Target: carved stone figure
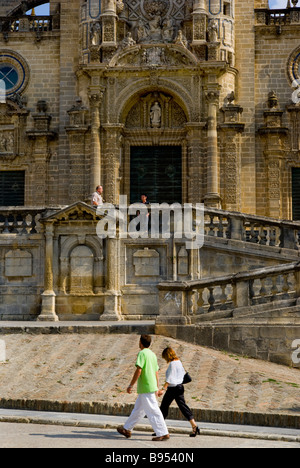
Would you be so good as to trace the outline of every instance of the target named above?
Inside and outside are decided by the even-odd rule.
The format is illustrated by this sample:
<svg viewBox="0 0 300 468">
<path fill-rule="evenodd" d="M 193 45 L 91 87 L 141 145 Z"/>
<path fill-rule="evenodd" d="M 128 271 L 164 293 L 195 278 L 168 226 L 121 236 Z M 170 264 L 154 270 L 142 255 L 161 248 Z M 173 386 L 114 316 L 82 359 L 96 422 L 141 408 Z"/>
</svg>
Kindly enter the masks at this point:
<svg viewBox="0 0 300 468">
<path fill-rule="evenodd" d="M 132 34 L 131 32 L 128 32 L 126 38 L 123 39 L 121 46 L 123 48 L 130 47 L 136 45 L 136 41 L 133 39 Z"/>
<path fill-rule="evenodd" d="M 149 21 L 149 40 L 152 42 L 158 41 L 162 40 L 162 36 L 161 17 L 158 15 L 154 15 L 152 20 Z"/>
<path fill-rule="evenodd" d="M 162 114 L 161 108 L 158 102 L 157 100 L 151 108 L 150 114 L 151 124 L 152 128 L 160 128 L 161 124 L 161 120 Z"/>
<path fill-rule="evenodd" d="M 215 19 L 211 20 L 208 27 L 208 31 L 209 41 L 212 43 L 214 43 L 218 41 L 218 24 L 217 20 L 213 20 Z"/>
<path fill-rule="evenodd" d="M 175 30 L 174 26 L 174 22 L 172 18 L 170 17 L 169 17 L 165 19 L 163 23 L 163 32 L 162 30 L 163 40 L 166 42 L 172 42 L 174 37 L 174 30 Z"/>
<path fill-rule="evenodd" d="M 148 35 L 146 26 L 142 19 L 139 19 L 136 30 L 136 36 L 137 42 L 141 43 L 147 39 Z"/>
<path fill-rule="evenodd" d="M 92 24 L 91 29 L 91 34 L 90 32 L 91 40 L 91 45 L 96 46 L 100 45 L 100 41 L 101 27 L 99 22 L 96 22 Z"/>
<path fill-rule="evenodd" d="M 178 33 L 175 43 L 178 45 L 180 45 L 187 48 L 188 46 L 188 42 L 186 38 L 183 34 L 182 30 L 179 30 Z"/>
</svg>

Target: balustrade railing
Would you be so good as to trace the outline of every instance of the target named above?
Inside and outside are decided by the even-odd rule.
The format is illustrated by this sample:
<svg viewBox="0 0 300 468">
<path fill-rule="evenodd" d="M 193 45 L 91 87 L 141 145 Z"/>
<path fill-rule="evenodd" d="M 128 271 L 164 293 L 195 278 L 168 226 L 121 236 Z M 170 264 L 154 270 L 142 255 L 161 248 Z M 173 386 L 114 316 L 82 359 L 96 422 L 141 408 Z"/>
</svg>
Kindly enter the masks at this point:
<svg viewBox="0 0 300 468">
<path fill-rule="evenodd" d="M 273 220 L 273 219 L 220 210 L 205 208 L 204 225 L 205 235 L 211 237 L 215 237 L 241 241 L 265 246 L 276 247 L 298 250 L 300 247 L 300 223 L 298 222 Z"/>
<path fill-rule="evenodd" d="M 212 238 L 216 238 L 240 241 L 247 243 L 271 247 L 300 250 L 300 222 L 285 221 L 281 221 L 263 217 L 248 215 L 236 212 L 230 212 L 208 208 L 204 209 L 204 224 L 203 228 L 206 239 Z M 22 207 L 0 207 L 0 234 L 15 233 L 29 233 L 29 230 L 34 232 L 37 219 L 44 210 L 39 208 L 38 209 Z M 174 233 L 174 216 L 171 211 L 170 216 L 170 236 L 172 237 Z M 162 220 L 160 214 L 159 229 L 160 234 L 162 237 Z M 149 237 L 151 237 L 151 225 L 149 231 Z M 149 210 L 151 209 L 151 205 L 149 205 Z M 194 211 L 196 220 L 196 211 Z M 130 216 L 127 221 L 130 222 Z"/>
<path fill-rule="evenodd" d="M 17 208 L 10 208 L 0 209 L 0 234 L 6 234 L 27 235 L 36 234 L 41 232 L 41 226 L 39 222 L 41 216 L 44 209 Z"/>
<path fill-rule="evenodd" d="M 177 282 L 170 282 L 162 283 L 157 287 L 164 293 L 163 298 L 171 298 L 173 292 L 178 302 L 178 294 L 181 293 L 183 303 L 181 309 L 186 311 L 187 316 L 193 322 L 197 322 L 197 320 L 205 320 L 205 314 L 210 314 L 207 319 L 211 319 L 211 313 L 218 313 L 218 317 L 222 316 L 222 311 L 226 317 L 229 311 L 240 309 L 247 309 L 264 304 L 270 304 L 279 303 L 283 301 L 296 302 L 296 299 L 300 298 L 300 262 L 291 264 L 281 265 L 260 269 L 247 273 L 242 273 L 225 276 L 220 278 L 189 281 L 181 283 Z"/>
<path fill-rule="evenodd" d="M 293 8 L 279 9 L 255 9 L 256 19 L 256 23 L 260 25 L 277 26 L 287 25 L 294 24 L 300 24 L 300 8 L 295 6 L 298 4 L 298 1 L 293 1 L 294 6 Z"/>
<path fill-rule="evenodd" d="M 53 16 L 30 16 L 26 15 L 18 18 L 8 17 L 0 17 L 0 32 L 5 33 L 30 32 L 47 32 L 53 30 Z"/>
</svg>

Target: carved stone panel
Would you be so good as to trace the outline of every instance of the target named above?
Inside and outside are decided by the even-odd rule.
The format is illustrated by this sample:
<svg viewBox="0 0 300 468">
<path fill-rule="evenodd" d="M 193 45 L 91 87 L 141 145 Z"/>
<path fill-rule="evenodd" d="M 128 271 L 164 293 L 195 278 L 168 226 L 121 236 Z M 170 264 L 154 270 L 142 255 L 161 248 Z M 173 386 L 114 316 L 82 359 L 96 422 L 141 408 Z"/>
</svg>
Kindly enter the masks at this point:
<svg viewBox="0 0 300 468">
<path fill-rule="evenodd" d="M 14 250 L 8 252 L 5 256 L 5 277 L 31 277 L 33 273 L 33 264 L 32 253 L 18 249 Z"/>
<path fill-rule="evenodd" d="M 135 269 L 135 275 L 145 277 L 160 276 L 160 262 L 159 257 L 160 257 L 159 253 L 155 250 L 146 248 L 143 250 L 139 250 L 133 254 L 133 262 Z"/>
</svg>

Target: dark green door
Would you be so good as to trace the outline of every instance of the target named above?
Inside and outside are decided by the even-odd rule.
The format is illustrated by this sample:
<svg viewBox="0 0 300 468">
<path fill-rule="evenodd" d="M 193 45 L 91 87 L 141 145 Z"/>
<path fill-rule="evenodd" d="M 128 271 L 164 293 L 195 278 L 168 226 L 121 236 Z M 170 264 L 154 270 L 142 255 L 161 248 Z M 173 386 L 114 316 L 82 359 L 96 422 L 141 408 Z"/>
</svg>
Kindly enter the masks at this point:
<svg viewBox="0 0 300 468">
<path fill-rule="evenodd" d="M 300 168 L 293 168 L 292 171 L 292 196 L 293 216 L 293 220 L 298 221 L 300 220 Z"/>
<path fill-rule="evenodd" d="M 171 204 L 177 202 L 182 204 L 182 150 L 180 146 L 148 146 L 146 147 L 131 147 L 131 196 L 130 194 L 131 203 L 139 202 L 142 194 L 147 194 L 149 203 L 166 203 Z"/>
<path fill-rule="evenodd" d="M 0 171 L 0 206 L 24 206 L 25 184 L 25 171 Z"/>
</svg>

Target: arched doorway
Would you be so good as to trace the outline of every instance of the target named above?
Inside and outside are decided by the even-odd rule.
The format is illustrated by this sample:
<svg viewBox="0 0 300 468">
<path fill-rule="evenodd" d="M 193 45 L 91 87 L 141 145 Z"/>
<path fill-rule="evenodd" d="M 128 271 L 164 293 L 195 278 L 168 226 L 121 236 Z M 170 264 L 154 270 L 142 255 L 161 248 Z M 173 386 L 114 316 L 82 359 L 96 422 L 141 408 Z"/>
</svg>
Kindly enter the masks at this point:
<svg viewBox="0 0 300 468">
<path fill-rule="evenodd" d="M 130 202 L 133 203 L 140 201 L 141 194 L 146 194 L 150 203 L 182 203 L 183 196 L 182 191 L 182 146 L 132 146 L 130 157 Z"/>
<path fill-rule="evenodd" d="M 124 134 L 124 140 L 123 189 L 131 203 L 140 201 L 141 194 L 146 194 L 150 203 L 181 203 L 187 201 L 187 161 L 186 124 L 188 120 L 184 110 L 174 97 L 164 92 L 155 91 L 140 95 L 135 99 L 125 117 Z"/>
</svg>

